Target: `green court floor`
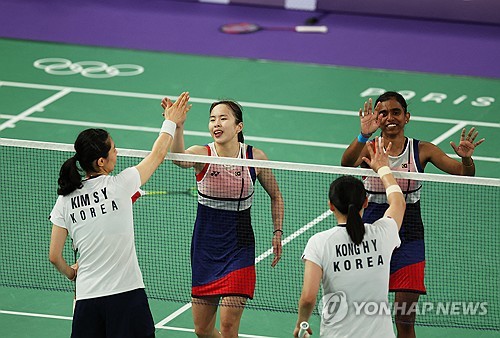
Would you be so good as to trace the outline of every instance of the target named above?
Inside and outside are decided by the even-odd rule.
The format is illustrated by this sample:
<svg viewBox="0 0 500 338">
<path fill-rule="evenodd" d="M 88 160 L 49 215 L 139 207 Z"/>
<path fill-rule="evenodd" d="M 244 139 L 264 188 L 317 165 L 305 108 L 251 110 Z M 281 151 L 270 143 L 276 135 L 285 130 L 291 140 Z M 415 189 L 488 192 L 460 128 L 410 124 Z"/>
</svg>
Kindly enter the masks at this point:
<svg viewBox="0 0 500 338">
<path fill-rule="evenodd" d="M 209 106 L 215 99 L 228 98 L 238 100 L 244 107 L 245 136 L 248 143 L 264 150 L 271 160 L 317 164 L 339 165 L 342 152 L 359 132 L 357 112 L 365 100 L 384 90 L 402 91 L 408 96 L 409 108 L 412 115 L 407 134 L 436 144 L 449 154 L 454 153 L 448 143 L 452 140 L 458 141 L 461 129 L 475 126 L 486 140 L 475 152 L 477 176 L 500 178 L 497 168 L 500 158 L 500 151 L 495 142 L 499 132 L 500 81 L 489 79 L 287 63 L 258 60 L 231 59 L 42 43 L 0 39 L 0 137 L 71 144 L 80 130 L 90 127 L 102 127 L 109 130 L 119 148 L 148 150 L 156 137 L 161 120 L 160 100 L 165 96 L 174 97 L 183 91 L 190 91 L 193 105 L 186 123 L 186 145 L 210 143 L 207 127 Z M 4 337 L 67 337 L 70 331 L 71 293 L 6 287 L 0 287 L 0 335 Z M 240 332 L 248 337 L 290 337 L 296 318 L 295 314 L 250 309 L 245 311 Z M 193 337 L 190 309 L 184 303 L 152 300 L 151 305 L 157 326 L 157 337 Z M 484 331 L 450 328 L 418 326 L 419 337 L 498 337 L 498 331 Z M 290 244 L 296 256 L 286 258 L 277 274 L 281 278 L 303 272 L 286 270 L 287 265 L 294 266 L 309 235 Z M 291 224 L 291 228 L 300 227 L 326 210 L 326 203 L 318 206 L 311 202 L 306 208 L 301 224 Z M 34 207 L 50 211 L 55 196 Z M 118 77 L 116 68 L 125 76 L 127 71 L 136 70 L 142 67 L 142 74 Z M 110 65 L 126 65 L 101 71 L 93 67 L 103 67 L 103 63 Z M 38 221 L 50 230 L 50 225 L 44 214 Z M 318 334 L 319 317 L 313 317 L 312 326 Z M 8 170 L 8 160 L 2 157 L 1 170 Z M 293 194 L 292 187 L 283 187 L 284 193 Z M 267 244 L 259 244 L 259 253 L 265 251 Z M 429 165 L 426 172 L 440 173 Z M 55 65 L 72 63 L 71 69 Z M 19 160 L 29 166 L 30 157 Z M 436 230 L 429 229 L 430 236 L 438 235 Z M 433 250 L 432 237 L 427 237 L 427 241 Z M 490 306 L 498 313 L 498 303 Z M 438 285 L 440 280 L 432 280 L 431 285 Z M 491 209 L 492 218 L 499 212 Z M 289 204 L 301 204 L 296 199 Z M 490 240 L 499 239 L 494 233 Z M 4 248 L 3 254 L 11 257 Z M 263 259 L 262 266 L 269 264 Z"/>
</svg>

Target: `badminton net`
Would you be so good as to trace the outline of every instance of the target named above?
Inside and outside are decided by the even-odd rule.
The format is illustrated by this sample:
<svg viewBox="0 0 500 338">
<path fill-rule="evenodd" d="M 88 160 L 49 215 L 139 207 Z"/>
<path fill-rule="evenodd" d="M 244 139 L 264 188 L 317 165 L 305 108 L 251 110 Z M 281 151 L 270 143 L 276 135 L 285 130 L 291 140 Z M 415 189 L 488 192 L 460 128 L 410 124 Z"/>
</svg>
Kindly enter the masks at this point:
<svg viewBox="0 0 500 338">
<path fill-rule="evenodd" d="M 375 175 L 371 170 L 328 166 L 169 154 L 167 159 L 143 188 L 148 194 L 138 199 L 134 205 L 135 238 L 138 257 L 148 295 L 152 299 L 187 303 L 191 301 L 191 242 L 197 210 L 196 180 L 193 169 L 183 169 L 173 164 L 172 159 L 203 163 L 210 162 L 222 164 L 229 169 L 244 166 L 271 168 L 284 199 L 285 211 L 282 258 L 275 268 L 270 267 L 273 257 L 271 246 L 273 227 L 269 197 L 263 188 L 256 182 L 251 211 L 252 224 L 255 238 L 256 285 L 254 298 L 248 302 L 248 307 L 263 310 L 296 313 L 302 285 L 304 265 L 301 256 L 308 239 L 314 234 L 335 226 L 335 220 L 327 206 L 329 184 L 337 177 L 348 174 L 359 178 Z M 422 219 L 425 226 L 426 263 L 425 276 L 427 295 L 420 297 L 417 324 L 422 325 L 500 330 L 500 279 L 498 265 L 500 259 L 498 221 L 500 217 L 500 180 L 443 175 L 398 173 L 400 180 L 418 180 L 422 183 L 421 196 Z M 51 225 L 48 217 L 57 197 L 57 180 L 61 163 L 74 154 L 73 145 L 0 139 L 0 191 L 1 201 L 0 226 L 0 286 L 73 292 L 73 284 L 60 275 L 48 260 Z M 120 149 L 115 173 L 137 164 L 148 152 Z M 74 260 L 69 238 L 63 254 L 69 263 Z M 222 192 L 232 187 L 222 187 Z"/>
</svg>

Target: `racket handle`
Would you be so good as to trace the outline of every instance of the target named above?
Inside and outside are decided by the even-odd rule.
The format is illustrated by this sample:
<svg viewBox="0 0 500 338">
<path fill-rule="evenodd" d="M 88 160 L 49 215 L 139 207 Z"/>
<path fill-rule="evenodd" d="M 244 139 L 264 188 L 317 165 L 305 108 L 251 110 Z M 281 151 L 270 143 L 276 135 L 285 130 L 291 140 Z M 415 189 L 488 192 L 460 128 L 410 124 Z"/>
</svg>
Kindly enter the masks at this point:
<svg viewBox="0 0 500 338">
<path fill-rule="evenodd" d="M 298 337 L 301 338 L 308 338 L 309 336 L 308 332 L 306 331 L 309 329 L 309 325 L 308 322 L 304 321 L 300 323 L 300 327 Z"/>
<path fill-rule="evenodd" d="M 327 33 L 328 31 L 328 27 L 326 26 L 296 26 L 295 29 L 296 32 L 303 33 Z"/>
</svg>

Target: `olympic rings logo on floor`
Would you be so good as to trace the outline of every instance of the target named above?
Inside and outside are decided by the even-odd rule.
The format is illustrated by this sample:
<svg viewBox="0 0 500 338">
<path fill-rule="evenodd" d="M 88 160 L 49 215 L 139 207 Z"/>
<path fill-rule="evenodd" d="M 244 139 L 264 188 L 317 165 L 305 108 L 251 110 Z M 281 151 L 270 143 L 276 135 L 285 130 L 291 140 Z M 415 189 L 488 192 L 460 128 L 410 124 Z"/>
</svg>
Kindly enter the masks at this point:
<svg viewBox="0 0 500 338">
<path fill-rule="evenodd" d="M 54 75 L 67 75 L 80 74 L 85 77 L 90 78 L 109 78 L 117 76 L 133 76 L 138 75 L 144 72 L 144 68 L 142 66 L 131 64 L 127 64 L 107 65 L 106 63 L 98 61 L 85 61 L 73 62 L 67 59 L 61 58 L 45 58 L 34 61 L 33 66 L 39 69 L 43 69 L 46 73 Z"/>
</svg>

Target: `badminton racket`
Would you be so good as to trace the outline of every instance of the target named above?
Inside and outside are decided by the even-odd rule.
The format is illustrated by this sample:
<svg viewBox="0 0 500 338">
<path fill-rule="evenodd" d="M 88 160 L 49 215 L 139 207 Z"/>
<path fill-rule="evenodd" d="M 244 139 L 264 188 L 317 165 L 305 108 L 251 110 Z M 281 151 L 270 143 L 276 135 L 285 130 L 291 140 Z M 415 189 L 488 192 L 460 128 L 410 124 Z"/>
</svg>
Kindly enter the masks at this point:
<svg viewBox="0 0 500 338">
<path fill-rule="evenodd" d="M 262 30 L 285 31 L 294 31 L 300 33 L 328 33 L 328 26 L 261 26 L 256 24 L 250 23 L 232 23 L 230 24 L 221 25 L 220 30 L 221 32 L 229 34 L 244 34 L 256 32 Z"/>
<path fill-rule="evenodd" d="M 305 338 L 309 337 L 309 334 L 307 330 L 309 329 L 309 325 L 308 322 L 304 321 L 302 323 L 301 321 L 299 328 L 299 332 L 298 337 L 301 338 Z"/>
</svg>

